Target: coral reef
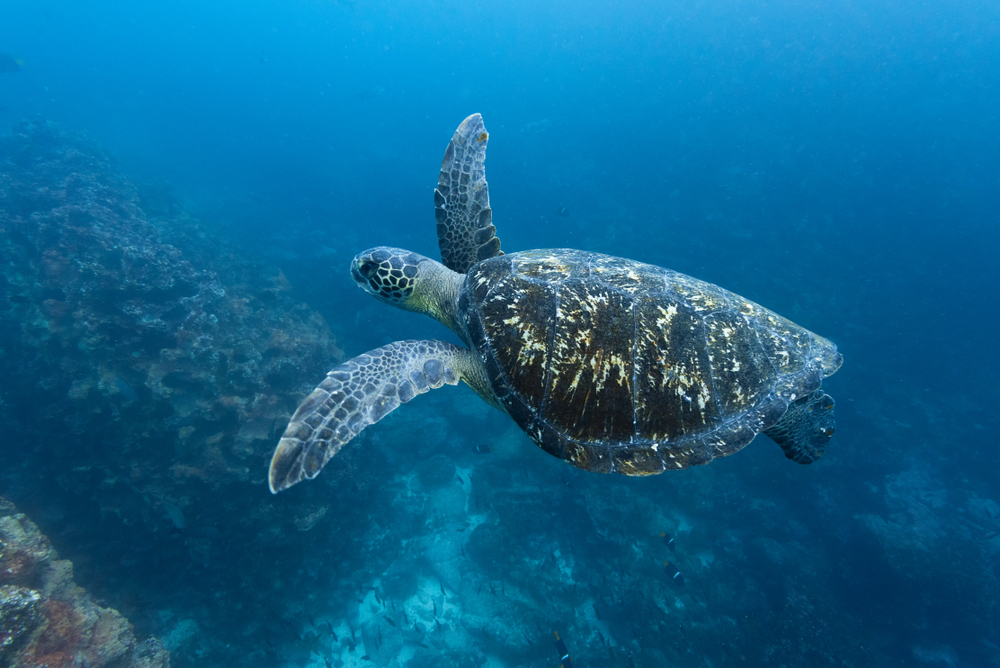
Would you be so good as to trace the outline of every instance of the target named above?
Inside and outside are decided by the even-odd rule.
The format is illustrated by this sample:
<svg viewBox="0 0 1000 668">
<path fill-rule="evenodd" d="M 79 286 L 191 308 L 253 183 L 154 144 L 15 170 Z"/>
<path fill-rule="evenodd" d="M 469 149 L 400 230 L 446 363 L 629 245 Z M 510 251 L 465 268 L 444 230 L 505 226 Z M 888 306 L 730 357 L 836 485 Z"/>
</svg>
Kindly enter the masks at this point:
<svg viewBox="0 0 1000 668">
<path fill-rule="evenodd" d="M 13 133 L 0 139 L 0 294 L 0 344 L 4 377 L 17 379 L 4 388 L 2 400 L 14 416 L 37 414 L 38 391 L 50 399 L 43 416 L 64 422 L 76 434 L 114 430 L 106 473 L 163 504 L 165 512 L 176 525 L 183 512 L 182 494 L 172 494 L 170 481 L 201 479 L 217 483 L 261 478 L 276 422 L 296 407 L 298 385 L 310 382 L 340 356 L 321 317 L 290 300 L 288 283 L 280 272 L 227 256 L 163 189 L 148 188 L 141 194 L 98 149 L 38 118 L 17 124 Z M 34 406 L 21 407 L 27 386 Z M 156 488 L 149 486 L 154 476 L 162 481 Z"/>
<path fill-rule="evenodd" d="M 113 160 L 88 140 L 37 117 L 20 122 L 0 140 L 0 402 L 0 426 L 6 443 L 0 489 L 34 516 L 52 521 L 61 552 L 72 558 L 89 591 L 110 600 L 144 632 L 160 634 L 171 615 L 199 615 L 193 622 L 219 636 L 220 662 L 235 660 L 224 633 L 242 634 L 232 620 L 265 618 L 265 590 L 241 603 L 226 620 L 213 619 L 211 593 L 197 583 L 198 576 L 234 590 L 260 574 L 264 553 L 272 564 L 284 537 L 265 533 L 250 547 L 265 517 L 275 515 L 266 486 L 267 467 L 278 430 L 316 380 L 343 357 L 322 317 L 296 300 L 282 271 L 233 254 L 211 227 L 194 218 L 166 186 L 136 185 L 118 171 Z M 21 592 L 10 592 L 7 599 L 26 628 L 40 609 Z M 298 507 L 290 504 L 303 532 L 322 520 L 321 506 Z M 147 602 L 177 593 L 177 577 L 192 578 L 184 596 L 154 610 Z M 178 640 L 181 656 L 192 647 Z"/>
<path fill-rule="evenodd" d="M 169 654 L 158 640 L 137 641 L 130 623 L 115 610 L 98 606 L 84 590 L 73 582 L 73 568 L 69 561 L 61 560 L 36 525 L 4 498 L 0 498 L 0 663 L 11 668 L 59 667 L 79 666 L 127 668 L 168 668 Z"/>
</svg>

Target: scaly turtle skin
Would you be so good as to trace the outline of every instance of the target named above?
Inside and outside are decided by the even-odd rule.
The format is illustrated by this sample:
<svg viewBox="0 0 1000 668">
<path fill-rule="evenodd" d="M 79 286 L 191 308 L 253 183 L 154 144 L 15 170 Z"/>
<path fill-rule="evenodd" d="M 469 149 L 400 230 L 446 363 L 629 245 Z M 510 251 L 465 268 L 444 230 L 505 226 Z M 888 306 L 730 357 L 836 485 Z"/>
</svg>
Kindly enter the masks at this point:
<svg viewBox="0 0 1000 668">
<path fill-rule="evenodd" d="M 489 403 L 507 412 L 540 448 L 585 470 L 642 476 L 702 464 L 742 449 L 761 431 L 777 442 L 789 459 L 808 464 L 819 457 L 834 430 L 833 400 L 820 389 L 823 378 L 837 371 L 843 359 L 833 343 L 748 300 L 708 283 L 660 267 L 600 254 L 568 249 L 539 250 L 504 254 L 495 235 L 485 176 L 486 131 L 477 113 L 463 121 L 446 150 L 435 198 L 442 263 L 408 251 L 380 246 L 357 255 L 351 266 L 352 278 L 370 294 L 397 307 L 428 314 L 454 330 L 469 348 L 438 341 L 401 341 L 373 350 L 335 368 L 294 413 L 271 461 L 270 488 L 275 493 L 317 473 L 355 435 L 419 393 L 463 380 Z"/>
</svg>

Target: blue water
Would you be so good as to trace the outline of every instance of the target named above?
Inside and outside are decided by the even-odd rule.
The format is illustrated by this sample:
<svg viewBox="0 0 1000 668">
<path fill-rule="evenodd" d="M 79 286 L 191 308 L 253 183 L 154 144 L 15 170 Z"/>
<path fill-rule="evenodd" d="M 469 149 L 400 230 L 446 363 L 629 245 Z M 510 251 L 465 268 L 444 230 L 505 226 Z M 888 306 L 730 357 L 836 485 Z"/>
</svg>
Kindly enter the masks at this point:
<svg viewBox="0 0 1000 668">
<path fill-rule="evenodd" d="M 140 634 L 166 639 L 175 665 L 322 666 L 558 666 L 551 632 L 559 631 L 578 666 L 862 665 L 1000 666 L 1000 492 L 997 411 L 1000 244 L 1000 7 L 985 0 L 857 2 L 391 2 L 72 2 L 0 3 L 0 51 L 22 61 L 21 71 L 0 73 L 0 126 L 37 114 L 115 156 L 114 170 L 138 182 L 162 184 L 227 252 L 285 275 L 291 301 L 321 315 L 347 357 L 402 338 L 454 338 L 434 321 L 378 304 L 354 286 L 346 269 L 356 251 L 387 244 L 437 257 L 432 194 L 444 148 L 461 119 L 480 111 L 490 133 L 487 173 L 497 233 L 506 251 L 570 246 L 658 264 L 721 285 L 837 342 L 846 362 L 823 386 L 837 401 L 838 429 L 823 459 L 807 468 L 790 463 L 765 439 L 707 467 L 638 480 L 580 472 L 542 453 L 503 415 L 486 407 L 465 387 L 419 397 L 349 446 L 314 480 L 272 498 L 263 482 L 270 452 L 253 451 L 244 481 L 185 478 L 172 467 L 196 456 L 174 441 L 99 441 L 99 424 L 75 431 L 44 418 L 66 390 L 34 400 L 30 378 L 0 378 L 0 403 L 28 408 L 0 413 L 2 434 L 31 434 L 32 447 L 0 438 L 6 464 L 0 491 L 31 514 L 95 597 L 128 615 Z M 161 461 L 124 486 L 97 471 L 121 471 L 143 449 L 161 448 Z M 123 375 L 113 395 L 141 405 L 145 390 Z M 668 581 L 666 558 L 686 572 L 683 590 Z M 317 383 L 328 369 L 318 366 L 300 371 Z M 89 413 L 120 425 L 124 412 Z M 661 530 L 676 537 L 675 554 L 659 540 Z M 67 438 L 81 446 L 44 451 Z"/>
</svg>

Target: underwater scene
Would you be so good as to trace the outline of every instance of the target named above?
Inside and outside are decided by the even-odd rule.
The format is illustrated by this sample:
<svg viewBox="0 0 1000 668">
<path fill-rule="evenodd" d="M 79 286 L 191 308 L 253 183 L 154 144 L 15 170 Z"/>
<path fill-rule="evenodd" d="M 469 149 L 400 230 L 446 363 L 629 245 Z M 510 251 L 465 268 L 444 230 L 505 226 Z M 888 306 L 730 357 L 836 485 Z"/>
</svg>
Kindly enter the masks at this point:
<svg viewBox="0 0 1000 668">
<path fill-rule="evenodd" d="M 987 0 L 777 1 L 215 0 L 162 3 L 34 1 L 0 3 L 0 667 L 499 668 L 797 666 L 1000 667 L 1000 418 L 993 402 L 1000 376 L 1000 6 Z"/>
</svg>

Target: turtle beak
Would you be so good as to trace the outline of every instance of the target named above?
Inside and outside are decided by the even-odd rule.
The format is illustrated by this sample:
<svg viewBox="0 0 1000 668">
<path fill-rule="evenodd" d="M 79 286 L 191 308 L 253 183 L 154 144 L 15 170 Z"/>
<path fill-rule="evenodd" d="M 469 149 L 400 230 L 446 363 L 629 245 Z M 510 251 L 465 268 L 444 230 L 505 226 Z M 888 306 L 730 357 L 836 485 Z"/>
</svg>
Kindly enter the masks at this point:
<svg viewBox="0 0 1000 668">
<path fill-rule="evenodd" d="M 369 253 L 361 253 L 352 260 L 350 269 L 352 278 L 357 284 L 362 289 L 368 294 L 377 298 L 382 299 L 377 285 L 373 284 L 372 278 L 375 274 L 373 261 Z M 367 268 L 366 272 L 363 268 Z"/>
<path fill-rule="evenodd" d="M 362 275 L 360 269 L 361 260 L 357 257 L 352 260 L 350 270 L 352 279 L 356 282 L 358 286 L 368 293 L 374 295 L 375 293 L 367 278 Z"/>
</svg>

